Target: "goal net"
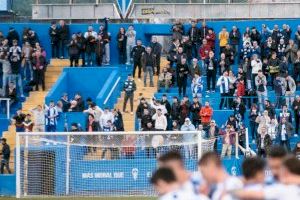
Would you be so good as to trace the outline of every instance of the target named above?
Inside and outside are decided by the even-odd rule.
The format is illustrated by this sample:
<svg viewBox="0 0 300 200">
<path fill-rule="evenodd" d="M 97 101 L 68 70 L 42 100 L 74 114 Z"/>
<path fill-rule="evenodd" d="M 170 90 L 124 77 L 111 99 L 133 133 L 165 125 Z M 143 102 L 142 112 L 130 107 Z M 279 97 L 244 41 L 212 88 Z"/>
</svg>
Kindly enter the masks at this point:
<svg viewBox="0 0 300 200">
<path fill-rule="evenodd" d="M 156 159 L 161 155 L 171 150 L 177 150 L 184 156 L 186 168 L 193 172 L 197 170 L 197 159 L 206 151 L 213 151 L 215 139 L 207 140 L 202 139 L 198 132 L 161 132 L 108 132 L 94 133 L 80 132 L 58 133 L 17 133 L 16 152 L 17 197 L 71 197 L 90 197 L 155 196 L 155 193 L 149 182 L 152 173 L 157 167 L 157 163 Z"/>
</svg>

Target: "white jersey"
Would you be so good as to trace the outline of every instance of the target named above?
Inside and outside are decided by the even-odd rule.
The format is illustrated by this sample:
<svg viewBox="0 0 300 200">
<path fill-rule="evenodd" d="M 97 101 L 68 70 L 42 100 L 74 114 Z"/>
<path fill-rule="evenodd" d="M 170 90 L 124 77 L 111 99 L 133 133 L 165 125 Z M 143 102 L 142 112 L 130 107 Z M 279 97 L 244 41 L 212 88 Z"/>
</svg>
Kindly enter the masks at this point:
<svg viewBox="0 0 300 200">
<path fill-rule="evenodd" d="M 173 191 L 166 194 L 160 197 L 159 200 L 209 200 L 206 196 L 199 194 L 200 195 L 195 195 L 189 192 L 185 191 L 181 189 L 178 190 L 174 191 Z"/>
<path fill-rule="evenodd" d="M 263 189 L 264 195 L 264 199 L 267 200 L 299 200 L 300 198 L 300 186 L 298 185 L 289 185 L 277 184 L 273 184 L 275 185 L 267 186 Z"/>
<path fill-rule="evenodd" d="M 227 192 L 234 190 L 241 189 L 243 188 L 243 184 L 241 180 L 238 178 L 233 176 L 229 176 L 224 182 L 220 183 L 217 184 L 216 187 L 215 191 L 213 191 L 211 200 L 233 200 L 234 198 L 230 195 L 229 194 L 223 195 Z"/>
</svg>

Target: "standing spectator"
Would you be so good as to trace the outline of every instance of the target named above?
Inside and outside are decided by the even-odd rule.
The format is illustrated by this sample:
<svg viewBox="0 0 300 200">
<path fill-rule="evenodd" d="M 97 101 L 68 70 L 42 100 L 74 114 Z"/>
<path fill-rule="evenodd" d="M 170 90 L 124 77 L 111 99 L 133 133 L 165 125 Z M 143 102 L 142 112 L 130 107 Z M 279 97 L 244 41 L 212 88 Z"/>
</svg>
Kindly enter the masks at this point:
<svg viewBox="0 0 300 200">
<path fill-rule="evenodd" d="M 112 128 L 111 126 L 114 121 L 114 116 L 112 112 L 110 112 L 109 108 L 105 107 L 107 108 L 104 108 L 104 112 L 102 113 L 99 121 L 100 127 L 102 130 L 106 127 Z"/>
<path fill-rule="evenodd" d="M 280 144 L 282 146 L 289 152 L 290 150 L 290 139 L 293 129 L 293 127 L 291 123 L 286 120 L 286 118 L 282 118 L 281 122 L 279 124 L 278 129 L 278 133 L 277 137 Z"/>
<path fill-rule="evenodd" d="M 196 21 L 192 21 L 191 24 L 191 26 L 189 30 L 188 31 L 188 35 L 192 44 L 192 53 L 193 57 L 197 57 L 198 53 L 199 39 L 199 29 L 197 27 L 197 23 Z"/>
<path fill-rule="evenodd" d="M 136 31 L 134 29 L 133 25 L 130 25 L 128 28 L 128 29 L 125 34 L 127 38 L 126 43 L 127 60 L 126 64 L 129 65 L 130 63 L 131 57 L 131 53 L 133 50 L 134 46 L 136 43 Z"/>
<path fill-rule="evenodd" d="M 213 92 L 214 94 L 215 90 L 216 83 L 217 65 L 217 61 L 214 56 L 214 52 L 212 51 L 209 52 L 209 57 L 205 62 L 206 66 L 207 84 L 207 93 Z"/>
<path fill-rule="evenodd" d="M 297 31 L 295 33 L 295 41 L 298 47 L 300 47 L 300 25 L 297 26 Z"/>
<path fill-rule="evenodd" d="M 19 90 L 22 98 L 24 97 L 23 90 L 23 88 L 21 74 L 20 68 L 21 70 L 21 49 L 18 45 L 18 41 L 16 40 L 13 41 L 13 46 L 11 46 L 9 50 L 9 54 L 11 66 L 12 72 L 11 76 L 12 80 L 14 83 L 18 83 Z"/>
<path fill-rule="evenodd" d="M 213 112 L 212 106 L 211 108 L 208 101 L 206 101 L 205 104 L 206 105 L 202 107 L 199 114 L 201 119 L 201 122 L 204 127 L 207 127 L 210 123 L 212 118 Z"/>
<path fill-rule="evenodd" d="M 232 151 L 232 147 L 235 143 L 235 132 L 232 126 L 228 124 L 226 127 L 225 131 L 221 131 L 221 134 L 223 138 L 222 147 L 221 158 L 224 158 L 226 154 L 230 159 L 231 157 Z"/>
<path fill-rule="evenodd" d="M 180 104 L 178 100 L 178 97 L 176 96 L 174 96 L 172 101 L 171 110 L 171 114 L 170 112 L 171 118 L 174 121 L 179 121 L 180 117 Z M 299 104 L 299 110 L 300 108 L 300 102 Z"/>
<path fill-rule="evenodd" d="M 147 87 L 147 75 L 149 72 L 150 82 L 150 87 L 154 87 L 153 79 L 153 75 L 156 71 L 157 70 L 156 65 L 156 58 L 152 51 L 151 47 L 147 47 L 146 50 L 146 52 L 144 52 L 141 58 L 141 61 L 144 73 L 144 87 Z"/>
<path fill-rule="evenodd" d="M 70 63 L 70 67 L 73 67 L 74 65 L 74 61 L 75 63 L 75 67 L 78 67 L 79 61 L 80 47 L 78 43 L 76 34 L 74 34 L 73 33 L 72 38 L 69 44 L 68 45 L 69 55 Z"/>
<path fill-rule="evenodd" d="M 202 106 L 197 97 L 194 97 L 193 100 L 193 102 L 190 107 L 190 110 L 192 118 L 192 123 L 196 126 L 194 127 L 199 127 L 197 126 L 201 123 L 200 119 L 200 115 L 199 114 Z"/>
<path fill-rule="evenodd" d="M 180 107 L 180 111 L 179 114 L 180 112 L 179 116 L 180 124 L 181 126 L 184 122 L 185 118 L 189 117 L 190 115 L 190 104 L 189 100 L 187 96 L 184 96 L 182 100 L 181 99 Z"/>
<path fill-rule="evenodd" d="M 289 75 L 288 74 L 285 78 L 286 83 L 285 85 L 284 83 L 285 87 L 284 89 L 285 93 L 286 104 L 288 107 L 293 104 L 296 90 L 296 86 L 297 87 L 295 82 L 293 78 Z"/>
<path fill-rule="evenodd" d="M 8 41 L 8 45 L 11 46 L 13 45 L 13 41 L 16 40 L 16 41 L 20 41 L 20 38 L 18 33 L 13 27 L 9 27 L 9 29 L 7 37 L 6 37 Z"/>
<path fill-rule="evenodd" d="M 209 28 L 208 31 L 208 33 L 205 38 L 207 41 L 207 43 L 214 52 L 215 48 L 215 42 L 216 36 L 212 28 Z"/>
<path fill-rule="evenodd" d="M 290 110 L 288 109 L 287 105 L 283 105 L 282 108 L 282 109 L 279 114 L 278 117 L 278 121 L 281 122 L 283 117 L 284 118 L 289 122 L 292 123 L 292 114 Z"/>
<path fill-rule="evenodd" d="M 186 94 L 187 81 L 187 77 L 189 72 L 189 69 L 185 58 L 182 58 L 180 64 L 177 64 L 176 68 L 177 80 L 178 89 L 179 93 L 179 97 L 183 96 L 182 95 L 182 93 L 184 97 Z"/>
<path fill-rule="evenodd" d="M 10 148 L 10 147 L 7 143 L 7 142 L 6 138 L 1 138 L 2 149 L 0 153 L 1 156 L 2 154 L 1 165 L 1 171 L 0 173 L 3 174 L 4 172 L 4 168 L 5 166 L 7 171 L 10 175 L 11 173 L 11 171 L 9 167 L 10 153 L 11 153 Z"/>
<path fill-rule="evenodd" d="M 11 79 L 11 65 L 10 63 L 8 54 L 4 53 L 5 52 L 0 52 L 0 64 L 2 64 L 2 95 L 5 96 L 7 95 L 6 92 L 7 85 L 10 83 Z"/>
<path fill-rule="evenodd" d="M 188 64 L 189 63 L 190 64 L 193 57 L 192 54 L 192 45 L 191 41 L 190 41 L 188 36 L 184 36 L 182 40 L 182 44 L 183 52 L 186 56 Z"/>
<path fill-rule="evenodd" d="M 284 38 L 285 44 L 289 44 L 288 43 L 291 38 L 291 35 L 292 31 L 289 26 L 290 25 L 284 24 L 283 23 L 281 32 L 282 36 L 283 40 Z"/>
<path fill-rule="evenodd" d="M 181 131 L 186 132 L 183 135 L 183 141 L 186 143 L 190 143 L 194 141 L 194 138 L 195 134 L 192 134 L 188 132 L 190 131 L 194 131 L 196 130 L 194 125 L 191 122 L 189 118 L 185 118 L 185 122 L 184 123 L 181 127 Z M 186 159 L 191 158 L 194 154 L 193 150 L 194 150 L 192 145 L 185 145 L 184 148 L 185 153 L 185 157 Z"/>
<path fill-rule="evenodd" d="M 271 78 L 271 83 L 274 90 L 274 81 L 276 77 L 276 76 L 280 71 L 279 64 L 280 66 L 280 61 L 277 57 L 277 56 L 276 52 L 273 52 L 270 59 L 269 60 L 269 67 L 270 73 L 269 71 Z"/>
<path fill-rule="evenodd" d="M 45 122 L 46 126 L 46 131 L 49 132 L 56 132 L 57 119 L 58 119 L 59 114 L 55 106 L 54 101 L 50 101 L 50 102 L 49 106 L 45 105 L 45 112 L 46 124 Z"/>
<path fill-rule="evenodd" d="M 170 67 L 172 68 L 174 64 L 176 61 L 176 55 L 178 51 L 180 44 L 179 40 L 176 40 L 174 39 L 173 38 L 172 43 L 168 52 L 167 60 L 170 62 Z"/>
<path fill-rule="evenodd" d="M 60 45 L 61 57 L 59 57 L 63 59 L 65 54 L 66 45 L 68 44 L 69 36 L 69 27 L 65 22 L 64 20 L 60 20 L 59 23 L 58 33 L 59 37 L 59 43 Z"/>
<path fill-rule="evenodd" d="M 127 111 L 126 110 L 126 106 L 128 101 L 128 99 L 130 99 L 131 113 L 132 115 L 133 113 L 133 107 L 134 93 L 136 89 L 136 85 L 133 79 L 131 74 L 129 74 L 127 80 L 125 81 L 123 89 L 124 89 L 125 93 L 123 108 L 123 112 Z"/>
<path fill-rule="evenodd" d="M 260 135 L 258 136 L 257 143 L 258 152 L 258 156 L 265 157 L 267 156 L 270 150 L 270 148 L 272 145 L 272 141 L 271 137 L 268 133 L 267 131 L 267 127 L 266 126 L 262 126 L 260 130 Z"/>
<path fill-rule="evenodd" d="M 91 66 L 95 65 L 95 51 L 96 45 L 97 33 L 94 31 L 92 26 L 89 26 L 87 32 L 85 32 L 84 37 L 86 40 L 86 46 L 85 50 L 86 56 L 85 56 L 87 63 L 84 65 Z"/>
<path fill-rule="evenodd" d="M 159 92 L 161 87 L 165 87 L 165 92 L 168 93 L 169 89 L 170 85 L 171 87 L 172 79 L 172 74 L 169 72 L 168 71 L 166 67 L 164 67 L 162 73 L 159 74 L 158 83 L 158 90 Z"/>
<path fill-rule="evenodd" d="M 98 34 L 97 40 L 96 43 L 95 51 L 96 57 L 96 64 L 97 66 L 101 66 L 103 63 L 103 59 L 105 56 L 104 57 L 105 51 L 105 42 L 101 34 Z"/>
<path fill-rule="evenodd" d="M 293 153 L 299 161 L 300 159 L 300 142 L 298 142 L 295 147 L 293 151 Z"/>
<path fill-rule="evenodd" d="M 32 120 L 31 119 L 31 114 L 26 114 L 26 116 L 23 122 L 24 131 L 27 132 L 32 132 L 34 124 Z"/>
<path fill-rule="evenodd" d="M 239 47 L 241 36 L 241 34 L 239 30 L 236 26 L 233 26 L 231 31 L 229 35 L 230 43 L 230 44 L 233 48 L 235 52 L 236 57 L 240 58 L 239 57 Z"/>
<path fill-rule="evenodd" d="M 268 116 L 271 118 L 275 118 L 275 116 L 276 114 L 274 105 L 272 104 L 271 103 L 269 100 L 266 100 L 264 101 L 265 111 L 268 111 Z"/>
<path fill-rule="evenodd" d="M 202 44 L 199 50 L 199 55 L 201 56 L 199 56 L 201 60 L 200 59 L 201 63 L 201 66 L 203 66 L 203 65 L 205 61 L 205 60 L 209 58 L 209 52 L 211 51 L 211 47 L 207 44 L 207 40 L 205 39 L 203 39 Z"/>
<path fill-rule="evenodd" d="M 32 62 L 34 74 L 34 79 L 36 92 L 37 91 L 39 90 L 39 84 L 42 84 L 42 89 L 44 92 L 45 88 L 45 72 L 47 64 L 46 59 L 43 55 L 42 55 L 40 50 L 38 50 L 34 53 L 33 57 Z"/>
<path fill-rule="evenodd" d="M 269 114 L 267 110 L 265 110 L 262 115 L 259 114 L 255 121 L 258 125 L 257 132 L 259 134 L 261 134 L 262 130 L 261 131 L 262 127 L 266 127 L 266 129 L 269 123 L 270 125 L 271 119 L 269 116 Z"/>
<path fill-rule="evenodd" d="M 220 77 L 219 78 L 217 82 L 217 86 L 221 87 L 220 88 L 221 99 L 219 107 L 220 110 L 222 110 L 223 106 L 224 103 L 224 109 L 227 109 L 228 105 L 229 88 L 229 86 L 230 82 L 229 84 L 228 72 L 226 71 L 224 71 L 222 76 Z"/>
<path fill-rule="evenodd" d="M 253 45 L 254 40 L 255 41 L 256 41 L 258 45 L 260 45 L 261 37 L 259 31 L 257 31 L 256 27 L 252 27 L 250 35 L 251 41 Z"/>
<path fill-rule="evenodd" d="M 231 44 L 227 44 L 223 50 L 224 55 L 225 53 L 225 58 L 229 64 L 230 65 L 232 65 L 234 62 L 234 57 L 235 53 L 234 49 L 229 45 Z"/>
<path fill-rule="evenodd" d="M 135 73 L 137 67 L 138 69 L 138 77 L 139 81 L 141 79 L 142 63 L 142 56 L 145 52 L 146 51 L 144 45 L 143 47 L 142 42 L 141 40 L 137 40 L 136 44 L 137 45 L 133 47 L 131 52 L 131 56 L 133 59 L 133 78 L 135 78 Z"/>
<path fill-rule="evenodd" d="M 100 25 L 98 34 L 99 36 L 100 34 L 104 43 L 103 46 L 104 44 L 103 63 L 105 65 L 110 65 L 110 43 L 111 39 L 110 32 L 108 32 L 108 21 L 109 19 L 105 17 L 104 20 L 104 25 Z"/>
<path fill-rule="evenodd" d="M 85 66 L 86 62 L 85 61 L 85 57 L 86 43 L 86 39 L 83 35 L 82 32 L 77 32 L 77 41 L 79 45 L 80 49 L 80 53 L 79 54 L 82 60 L 82 66 Z"/>
<path fill-rule="evenodd" d="M 198 98 L 199 102 L 202 103 L 202 97 L 203 85 L 203 81 L 201 76 L 198 76 L 200 75 L 196 73 L 193 79 L 192 78 L 191 90 L 192 88 L 192 93 L 194 98 Z"/>
<path fill-rule="evenodd" d="M 264 76 L 261 69 L 260 71 L 259 69 L 258 74 L 255 78 L 255 84 L 257 89 L 257 93 L 259 104 L 260 111 L 264 110 L 263 109 L 263 105 L 262 105 L 264 100 L 267 99 L 267 90 L 266 85 L 267 87 L 267 81 L 265 75 Z"/>
<path fill-rule="evenodd" d="M 190 74 L 193 79 L 195 77 L 193 76 L 197 73 L 198 75 L 202 75 L 200 67 L 198 63 L 198 59 L 194 58 L 192 59 L 192 63 L 189 69 Z"/>
<path fill-rule="evenodd" d="M 227 59 L 225 53 L 221 53 L 219 61 L 218 65 L 219 63 L 219 72 L 220 76 L 226 71 L 228 72 L 230 69 L 230 61 L 227 56 Z"/>
<path fill-rule="evenodd" d="M 257 54 L 253 54 L 251 62 L 252 74 L 252 78 L 251 78 L 253 81 L 253 87 L 256 88 L 255 84 L 254 82 L 259 70 L 262 70 L 262 63 L 260 59 L 259 59 Z"/>
<path fill-rule="evenodd" d="M 220 42 L 219 43 L 220 49 L 220 53 L 222 53 L 228 43 L 229 38 L 229 34 L 226 29 L 226 27 L 223 27 L 220 33 L 219 32 L 219 36 L 218 38 Z"/>
<path fill-rule="evenodd" d="M 277 108 L 281 108 L 281 106 L 283 103 L 284 97 L 283 99 L 284 92 L 285 86 L 286 88 L 285 83 L 286 83 L 284 79 L 282 77 L 278 76 L 275 79 L 273 85 L 274 83 L 274 89 L 276 98 L 276 102 L 275 107 Z"/>
<path fill-rule="evenodd" d="M 24 80 L 27 80 L 27 73 L 28 69 L 30 73 L 29 77 L 31 82 L 33 79 L 33 72 L 32 65 L 31 60 L 32 62 L 32 56 L 33 50 L 29 43 L 30 42 L 25 42 L 25 43 L 22 48 L 22 60 L 23 76 Z"/>
<path fill-rule="evenodd" d="M 152 42 L 151 40 L 150 46 L 155 57 L 156 68 L 157 70 L 156 75 L 159 75 L 160 71 L 160 64 L 162 49 L 162 45 L 157 41 L 157 37 L 152 36 Z"/>
<path fill-rule="evenodd" d="M 168 123 L 167 124 L 167 119 L 165 115 L 161 113 L 163 112 L 162 111 L 159 107 L 159 109 L 157 109 L 157 111 L 153 116 L 152 118 L 155 122 L 155 126 L 154 126 L 156 130 L 162 131 L 166 131 Z"/>
<path fill-rule="evenodd" d="M 256 141 L 258 136 L 257 135 L 258 123 L 256 121 L 257 117 L 258 119 L 259 112 L 257 107 L 256 104 L 253 104 L 250 109 L 249 116 L 250 129 L 251 133 L 252 143 L 256 143 L 254 142 Z"/>
<path fill-rule="evenodd" d="M 290 39 L 288 42 L 288 46 L 287 44 L 285 51 L 287 60 L 289 64 L 291 64 L 295 63 L 295 62 L 297 58 L 298 45 L 293 42 L 295 41 Z"/>
<path fill-rule="evenodd" d="M 50 37 L 51 47 L 51 52 L 52 58 L 58 58 L 59 56 L 59 35 L 58 30 L 56 24 L 56 23 L 57 22 L 53 21 L 52 20 L 51 25 L 48 32 Z"/>
<path fill-rule="evenodd" d="M 300 96 L 298 95 L 297 94 L 294 103 L 293 101 L 292 107 L 294 112 L 295 124 L 295 134 L 297 134 L 297 136 L 299 132 L 300 118 Z"/>
<path fill-rule="evenodd" d="M 219 134 L 219 128 L 216 123 L 215 120 L 211 120 L 211 121 L 206 129 L 209 131 L 207 131 L 208 139 L 215 141 L 214 142 L 214 151 L 217 152 L 217 143 L 218 139 L 217 141 Z"/>
<path fill-rule="evenodd" d="M 297 51 L 297 56 L 295 61 L 294 64 L 294 73 L 293 77 L 296 84 L 298 83 L 298 77 L 300 74 L 300 50 Z"/>
<path fill-rule="evenodd" d="M 86 127 L 86 131 L 89 132 L 96 132 L 100 131 L 99 123 L 96 121 L 94 115 L 90 114 L 88 116 Z M 91 143 L 92 143 L 92 144 L 97 142 L 97 136 L 93 135 L 90 135 L 87 137 L 89 141 L 86 142 Z M 91 151 L 92 153 L 92 149 L 95 153 L 97 151 L 96 147 L 91 148 L 90 146 L 88 149 L 90 153 Z M 103 158 L 103 151 L 102 153 L 102 160 Z M 105 137 L 104 135 L 103 137 Z"/>
<path fill-rule="evenodd" d="M 31 112 L 33 115 L 34 120 L 34 124 L 33 131 L 36 132 L 44 132 L 45 130 L 45 114 L 43 109 L 41 105 L 38 105 L 37 107 L 31 110 Z"/>
<path fill-rule="evenodd" d="M 206 23 L 205 19 L 202 23 L 202 25 L 199 30 L 199 35 L 198 37 L 200 44 L 199 44 L 200 46 L 203 40 L 204 39 L 205 39 L 208 34 L 209 30 L 209 28 L 206 24 Z"/>
<path fill-rule="evenodd" d="M 22 113 L 22 110 L 20 109 L 18 109 L 16 115 L 11 119 L 15 120 L 16 132 L 23 132 L 24 130 L 23 123 L 25 119 L 26 115 Z"/>
<path fill-rule="evenodd" d="M 119 56 L 119 64 L 125 64 L 126 62 L 126 48 L 127 36 L 125 34 L 125 28 L 123 27 L 122 26 L 119 30 L 117 37 Z"/>
</svg>

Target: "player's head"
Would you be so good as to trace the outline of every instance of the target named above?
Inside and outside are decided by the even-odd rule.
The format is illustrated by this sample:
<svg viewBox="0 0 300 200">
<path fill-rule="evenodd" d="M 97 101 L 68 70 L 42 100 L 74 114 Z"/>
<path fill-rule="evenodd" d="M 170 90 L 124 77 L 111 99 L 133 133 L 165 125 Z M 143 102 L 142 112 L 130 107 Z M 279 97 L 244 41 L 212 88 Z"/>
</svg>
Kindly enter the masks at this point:
<svg viewBox="0 0 300 200">
<path fill-rule="evenodd" d="M 183 171 L 185 171 L 184 162 L 181 154 L 177 151 L 171 151 L 163 155 L 158 159 L 159 165 L 161 167 L 167 167 L 173 170 L 177 178 L 179 179 L 182 174 Z"/>
<path fill-rule="evenodd" d="M 281 165 L 282 165 L 282 163 L 287 154 L 286 150 L 282 147 L 277 145 L 272 147 L 271 148 L 268 154 L 268 165 L 271 171 L 274 178 L 277 179 L 278 179 Z"/>
<path fill-rule="evenodd" d="M 251 181 L 255 183 L 263 183 L 265 179 L 265 170 L 266 164 L 264 160 L 258 157 L 252 157 L 250 158 L 246 158 L 243 163 L 242 165 L 242 169 L 244 177 L 247 181 Z"/>
<path fill-rule="evenodd" d="M 298 180 L 300 180 L 300 160 L 299 160 L 294 156 L 287 156 L 282 162 L 282 163 L 279 174 L 279 179 L 281 183 L 288 184 L 293 184 L 294 178 L 297 177 Z"/>
<path fill-rule="evenodd" d="M 203 155 L 202 156 L 198 163 L 198 166 L 200 171 L 204 178 L 208 183 L 213 184 L 217 182 L 218 175 L 219 173 L 217 172 L 223 171 L 223 169 L 221 161 L 220 156 L 214 152 L 208 152 Z"/>
<path fill-rule="evenodd" d="M 157 192 L 161 195 L 165 194 L 171 191 L 172 191 L 174 183 L 175 185 L 176 183 L 176 177 L 174 173 L 170 168 L 162 167 L 155 171 L 150 180 L 151 184 L 153 184 Z"/>
</svg>

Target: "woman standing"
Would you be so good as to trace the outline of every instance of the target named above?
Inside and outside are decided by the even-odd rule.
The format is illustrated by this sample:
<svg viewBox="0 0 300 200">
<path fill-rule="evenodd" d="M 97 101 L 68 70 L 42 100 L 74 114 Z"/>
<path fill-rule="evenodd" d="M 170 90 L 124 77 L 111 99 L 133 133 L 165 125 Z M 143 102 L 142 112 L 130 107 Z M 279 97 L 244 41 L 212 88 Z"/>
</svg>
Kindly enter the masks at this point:
<svg viewBox="0 0 300 200">
<path fill-rule="evenodd" d="M 125 34 L 125 30 L 122 26 L 119 30 L 117 37 L 118 46 L 119 54 L 119 64 L 125 64 L 126 62 L 126 42 L 127 38 Z"/>
</svg>

